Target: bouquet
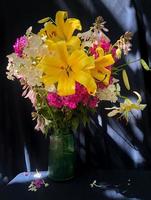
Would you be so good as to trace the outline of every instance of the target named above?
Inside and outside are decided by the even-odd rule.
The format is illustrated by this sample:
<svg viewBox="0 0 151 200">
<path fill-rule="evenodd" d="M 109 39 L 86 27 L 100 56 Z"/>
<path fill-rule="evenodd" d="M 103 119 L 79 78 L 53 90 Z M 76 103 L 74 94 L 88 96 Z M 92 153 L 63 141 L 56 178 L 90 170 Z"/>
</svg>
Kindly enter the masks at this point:
<svg viewBox="0 0 151 200">
<path fill-rule="evenodd" d="M 111 117 L 118 114 L 128 120 L 132 109 L 143 110 L 147 106 L 141 103 L 141 97 L 138 92 L 134 91 L 134 93 L 139 99 L 135 102 L 134 102 L 120 94 L 121 90 L 120 83 L 118 77 L 122 70 L 123 79 L 127 89 L 130 90 L 130 87 L 127 74 L 125 68 L 126 64 L 118 66 L 118 63 L 123 55 L 127 55 L 131 48 L 131 42 L 132 35 L 129 31 L 122 35 L 113 45 L 104 32 L 109 31 L 105 27 L 105 22 L 102 17 L 98 17 L 88 31 L 81 33 L 82 28 L 79 20 L 75 18 L 68 18 L 66 11 L 58 11 L 56 14 L 55 21 L 48 17 L 37 22 L 44 24 L 38 33 L 33 33 L 31 26 L 26 32 L 26 34 L 17 39 L 13 46 L 14 52 L 8 56 L 7 77 L 12 80 L 18 79 L 23 89 L 23 96 L 31 100 L 34 110 L 32 114 L 33 119 L 38 121 L 35 129 L 47 134 L 49 130 L 55 131 L 56 134 L 59 134 L 60 130 L 67 129 L 76 130 L 81 122 L 85 125 L 89 122 L 89 113 L 96 111 L 99 104 L 100 104 L 104 101 L 108 101 L 117 105 L 110 108 L 105 108 L 109 111 L 108 116 Z M 142 59 L 143 66 L 147 65 Z"/>
<path fill-rule="evenodd" d="M 126 88 L 131 92 L 126 69 L 127 64 L 118 65 L 123 56 L 127 55 L 131 48 L 132 33 L 128 32 L 124 33 L 113 45 L 105 32 L 109 31 L 105 28 L 105 22 L 102 17 L 98 17 L 89 30 L 85 32 L 81 32 L 82 28 L 79 20 L 75 18 L 68 18 L 66 11 L 58 11 L 54 20 L 48 17 L 38 21 L 42 27 L 38 33 L 32 33 L 32 27 L 29 27 L 24 35 L 17 39 L 13 46 L 14 52 L 8 56 L 7 77 L 11 80 L 18 79 L 21 85 L 23 90 L 22 94 L 25 98 L 29 98 L 33 106 L 32 118 L 37 121 L 35 128 L 51 138 L 50 156 L 49 163 L 49 173 L 52 179 L 57 180 L 65 180 L 73 177 L 74 167 L 73 163 L 74 159 L 73 153 L 74 153 L 73 141 L 69 134 L 71 132 L 75 132 L 81 123 L 85 126 L 89 122 L 91 113 L 94 113 L 104 100 L 111 103 L 111 107 L 106 109 L 108 112 L 108 117 L 118 116 L 126 119 L 127 122 L 130 117 L 132 109 L 143 110 L 146 105 L 141 103 L 142 100 L 140 94 L 136 91 L 132 92 L 136 95 L 137 100 L 133 101 L 121 94 L 121 85 L 119 79 L 121 73 Z M 144 60 L 140 59 L 141 64 L 146 70 L 150 70 L 148 66 Z M 62 136 L 61 140 L 58 136 Z"/>
</svg>

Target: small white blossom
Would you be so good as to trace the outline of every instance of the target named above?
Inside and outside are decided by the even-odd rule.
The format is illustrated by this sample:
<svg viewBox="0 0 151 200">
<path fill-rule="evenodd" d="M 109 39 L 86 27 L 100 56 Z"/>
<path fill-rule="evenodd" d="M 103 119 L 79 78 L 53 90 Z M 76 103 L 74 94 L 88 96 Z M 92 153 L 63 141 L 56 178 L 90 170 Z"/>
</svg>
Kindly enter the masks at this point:
<svg viewBox="0 0 151 200">
<path fill-rule="evenodd" d="M 56 92 L 56 88 L 54 84 L 50 85 L 52 86 L 48 86 L 46 85 L 45 87 L 46 91 L 51 92 Z"/>
<path fill-rule="evenodd" d="M 49 53 L 46 45 L 42 43 L 44 42 L 43 41 L 42 38 L 38 35 L 34 34 L 28 38 L 28 43 L 27 47 L 25 47 L 23 52 L 26 56 L 34 58 L 39 57 L 41 57 L 48 54 Z"/>
<path fill-rule="evenodd" d="M 110 101 L 114 103 L 118 100 L 118 96 L 120 93 L 120 85 L 116 82 L 118 81 L 117 79 L 113 79 L 113 83 L 111 84 L 106 88 L 102 89 L 98 89 L 97 93 L 97 97 L 101 100 L 103 100 Z"/>
</svg>

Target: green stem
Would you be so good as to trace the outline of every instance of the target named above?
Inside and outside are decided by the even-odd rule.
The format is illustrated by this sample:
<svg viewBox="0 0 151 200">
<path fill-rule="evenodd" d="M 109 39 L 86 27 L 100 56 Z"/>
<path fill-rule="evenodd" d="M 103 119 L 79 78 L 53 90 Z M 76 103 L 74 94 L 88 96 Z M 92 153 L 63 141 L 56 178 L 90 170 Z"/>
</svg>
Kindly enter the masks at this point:
<svg viewBox="0 0 151 200">
<path fill-rule="evenodd" d="M 54 123 L 54 128 L 58 129 L 56 128 L 58 128 L 58 125 L 55 119 L 55 117 L 54 117 L 52 112 L 50 108 L 48 108 L 49 110 L 50 115 Z"/>
<path fill-rule="evenodd" d="M 123 64 L 116 67 L 121 68 L 128 65 L 132 63 L 134 63 L 141 60 L 140 58 L 134 61 L 127 62 L 124 64 Z"/>
<path fill-rule="evenodd" d="M 125 96 L 119 95 L 120 98 L 127 99 L 127 97 Z"/>
<path fill-rule="evenodd" d="M 50 17 L 50 20 L 56 25 L 55 21 Z"/>
</svg>

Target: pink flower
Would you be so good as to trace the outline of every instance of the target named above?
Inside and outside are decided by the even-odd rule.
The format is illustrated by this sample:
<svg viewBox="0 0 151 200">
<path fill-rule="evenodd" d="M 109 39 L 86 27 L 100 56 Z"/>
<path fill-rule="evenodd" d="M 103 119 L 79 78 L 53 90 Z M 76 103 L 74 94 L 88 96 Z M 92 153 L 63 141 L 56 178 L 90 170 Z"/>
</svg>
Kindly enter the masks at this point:
<svg viewBox="0 0 151 200">
<path fill-rule="evenodd" d="M 41 179 L 37 179 L 33 181 L 33 185 L 34 184 L 36 188 L 40 188 L 44 183 L 45 182 Z"/>
<path fill-rule="evenodd" d="M 26 45 L 27 45 L 28 41 L 26 37 L 27 36 L 20 36 L 22 37 L 18 38 L 17 39 L 14 45 L 13 44 L 14 52 L 18 55 L 16 56 L 22 57 L 23 50 Z"/>
<path fill-rule="evenodd" d="M 45 127 L 45 121 L 42 117 L 38 116 L 37 119 L 37 123 L 35 127 L 35 130 L 40 131 L 43 133 L 44 133 Z"/>
<path fill-rule="evenodd" d="M 99 101 L 97 97 L 92 97 L 94 98 L 90 99 L 89 103 L 89 107 L 92 108 L 96 108 L 98 104 Z"/>
<path fill-rule="evenodd" d="M 31 89 L 30 88 L 28 92 L 25 97 L 25 98 L 29 98 L 31 101 L 31 102 L 35 108 L 37 102 L 36 95 L 36 93 Z"/>
<path fill-rule="evenodd" d="M 109 41 L 107 40 L 104 39 L 106 38 L 102 38 L 100 42 L 100 46 L 102 47 L 105 52 L 109 52 L 110 46 L 111 46 Z"/>
<path fill-rule="evenodd" d="M 53 106 L 57 108 L 61 108 L 62 106 L 62 101 L 60 96 L 53 92 L 50 92 L 49 94 L 48 92 L 47 99 L 49 106 Z"/>
<path fill-rule="evenodd" d="M 49 106 L 53 106 L 57 108 L 62 108 L 64 106 L 72 110 L 77 108 L 80 103 L 84 106 L 87 106 L 91 108 L 93 107 L 93 108 L 97 106 L 97 102 L 95 98 L 97 98 L 92 96 L 88 93 L 88 92 L 86 88 L 82 85 L 78 83 L 76 83 L 76 90 L 75 94 L 67 96 L 60 96 L 55 93 L 48 93 L 47 98 L 47 99 Z M 93 104 L 92 101 L 92 100 L 94 100 Z"/>
<path fill-rule="evenodd" d="M 96 49 L 98 46 L 99 45 L 94 43 L 92 47 L 90 47 L 90 54 L 94 56 L 95 59 L 98 58 L 99 55 L 97 51 L 96 50 Z"/>
<path fill-rule="evenodd" d="M 98 82 L 97 84 L 97 88 L 101 89 L 105 89 L 107 86 L 102 83 L 104 82 Z"/>
<path fill-rule="evenodd" d="M 99 44 L 93 43 L 92 47 L 90 47 L 90 54 L 94 56 L 96 60 L 96 57 L 97 59 L 99 55 L 97 51 L 97 47 L 101 47 L 104 51 L 105 52 L 109 52 L 110 48 L 111 45 L 109 41 L 104 38 L 101 38 L 100 43 Z"/>
<path fill-rule="evenodd" d="M 116 48 L 112 48 L 112 55 L 115 61 L 116 61 L 120 60 L 117 58 L 116 51 L 117 49 Z"/>
</svg>

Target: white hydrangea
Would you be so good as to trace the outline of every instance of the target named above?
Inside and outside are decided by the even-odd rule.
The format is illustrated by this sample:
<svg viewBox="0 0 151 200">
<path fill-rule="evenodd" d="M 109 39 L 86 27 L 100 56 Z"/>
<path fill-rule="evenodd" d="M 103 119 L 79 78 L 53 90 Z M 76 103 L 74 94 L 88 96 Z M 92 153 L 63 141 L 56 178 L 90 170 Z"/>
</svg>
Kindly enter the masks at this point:
<svg viewBox="0 0 151 200">
<path fill-rule="evenodd" d="M 41 81 L 40 79 L 42 76 L 42 71 L 40 70 L 36 67 L 32 65 L 29 66 L 27 65 L 24 66 L 20 68 L 20 73 L 26 81 L 29 86 L 37 86 L 35 85 L 39 86 L 41 85 Z"/>
<path fill-rule="evenodd" d="M 33 34 L 28 38 L 28 44 L 24 49 L 23 53 L 28 57 L 36 58 L 37 57 L 41 57 L 45 55 L 49 54 L 49 52 L 47 47 L 44 43 L 43 45 L 43 40 L 39 35 Z"/>
<path fill-rule="evenodd" d="M 20 57 L 19 57 L 14 53 L 11 54 L 7 56 L 8 58 L 8 62 L 7 69 L 8 71 L 6 72 L 7 76 L 8 79 L 13 80 L 14 80 L 14 77 L 18 78 L 20 76 L 19 74 L 19 70 L 21 65 L 25 65 L 22 63 L 24 63 L 24 59 Z"/>
<path fill-rule="evenodd" d="M 49 53 L 47 46 L 43 43 L 43 39 L 38 35 L 31 33 L 30 32 L 28 39 L 28 45 L 24 48 L 22 57 L 17 56 L 16 53 L 13 53 L 7 56 L 8 57 L 7 76 L 8 79 L 12 80 L 16 77 L 18 79 L 22 78 L 23 79 L 24 79 L 29 86 L 40 86 L 41 84 L 42 70 L 37 67 L 36 66 L 41 58 Z"/>
<path fill-rule="evenodd" d="M 101 100 L 104 100 L 109 101 L 114 103 L 118 100 L 118 96 L 120 93 L 120 86 L 117 82 L 119 81 L 117 79 L 113 79 L 113 83 L 111 84 L 106 88 L 102 89 L 98 89 L 97 93 L 97 97 Z"/>
<path fill-rule="evenodd" d="M 8 58 L 9 60 L 7 68 L 7 78 L 11 80 L 13 80 L 15 76 L 17 79 L 22 78 L 31 86 L 40 86 L 41 84 L 40 78 L 42 77 L 42 71 L 34 65 L 32 59 L 31 59 L 27 57 L 21 58 L 23 57 L 19 57 L 14 53 L 8 56 Z M 31 75 L 32 73 L 32 77 Z"/>
</svg>

